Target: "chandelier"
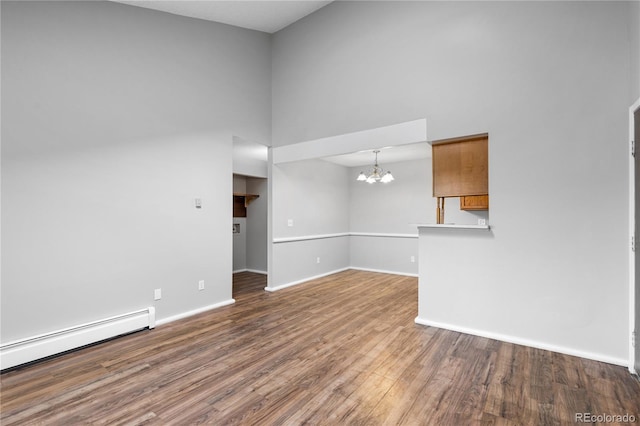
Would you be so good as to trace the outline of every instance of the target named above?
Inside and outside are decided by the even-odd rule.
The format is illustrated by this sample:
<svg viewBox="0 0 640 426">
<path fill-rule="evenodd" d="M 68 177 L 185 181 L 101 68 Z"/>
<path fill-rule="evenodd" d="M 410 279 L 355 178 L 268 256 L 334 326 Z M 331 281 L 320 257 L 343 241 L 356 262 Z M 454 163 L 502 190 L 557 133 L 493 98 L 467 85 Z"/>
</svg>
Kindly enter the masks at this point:
<svg viewBox="0 0 640 426">
<path fill-rule="evenodd" d="M 378 182 L 387 183 L 395 180 L 390 171 L 386 171 L 378 165 L 378 161 L 377 157 L 380 150 L 374 150 L 375 158 L 375 164 L 371 167 L 369 169 L 366 174 L 361 171 L 357 178 L 357 181 L 363 181 L 371 184 Z"/>
</svg>

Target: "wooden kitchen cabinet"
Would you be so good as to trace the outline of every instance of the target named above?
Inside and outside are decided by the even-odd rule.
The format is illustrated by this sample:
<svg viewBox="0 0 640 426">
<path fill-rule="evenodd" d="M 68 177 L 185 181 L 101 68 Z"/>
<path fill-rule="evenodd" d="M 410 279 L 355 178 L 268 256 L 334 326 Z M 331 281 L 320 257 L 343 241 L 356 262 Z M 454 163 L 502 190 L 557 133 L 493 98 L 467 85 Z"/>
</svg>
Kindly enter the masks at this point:
<svg viewBox="0 0 640 426">
<path fill-rule="evenodd" d="M 437 223 L 444 223 L 444 200 L 448 197 L 460 197 L 460 210 L 488 210 L 488 134 L 481 134 L 449 139 L 434 141 L 432 145 L 432 166 L 433 196 L 438 199 L 436 214 Z"/>
<path fill-rule="evenodd" d="M 436 141 L 432 143 L 433 185 L 433 197 L 457 197 L 473 195 L 488 195 L 488 133 L 470 136 Z"/>
<path fill-rule="evenodd" d="M 460 196 L 460 210 L 488 210 L 489 206 L 489 199 L 488 195 L 475 195 L 471 196 Z"/>
</svg>

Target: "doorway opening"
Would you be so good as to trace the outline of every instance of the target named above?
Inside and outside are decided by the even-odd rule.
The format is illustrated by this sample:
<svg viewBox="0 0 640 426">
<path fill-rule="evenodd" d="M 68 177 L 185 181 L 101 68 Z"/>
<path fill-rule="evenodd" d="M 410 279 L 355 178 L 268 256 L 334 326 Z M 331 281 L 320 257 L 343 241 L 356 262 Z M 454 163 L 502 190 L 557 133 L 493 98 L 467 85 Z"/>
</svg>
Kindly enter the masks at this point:
<svg viewBox="0 0 640 426">
<path fill-rule="evenodd" d="M 237 279 L 249 275 L 258 275 L 251 282 L 266 281 L 267 267 L 267 204 L 268 198 L 267 193 L 268 187 L 266 178 L 234 174 L 233 181 L 233 297 L 245 290 L 252 287 L 245 279 L 241 280 Z M 242 290 L 237 290 L 237 281 L 242 284 Z M 261 290 L 266 286 L 262 285 Z"/>
</svg>

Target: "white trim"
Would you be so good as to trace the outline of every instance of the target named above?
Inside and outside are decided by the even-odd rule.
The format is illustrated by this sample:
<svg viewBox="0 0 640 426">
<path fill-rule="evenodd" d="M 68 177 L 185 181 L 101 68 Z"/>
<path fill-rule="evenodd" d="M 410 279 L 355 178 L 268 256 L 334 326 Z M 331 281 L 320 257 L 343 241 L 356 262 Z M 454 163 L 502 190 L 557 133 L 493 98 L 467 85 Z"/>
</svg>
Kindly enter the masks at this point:
<svg viewBox="0 0 640 426">
<path fill-rule="evenodd" d="M 162 325 L 182 319 L 205 312 L 211 310 L 230 305 L 235 303 L 235 299 L 230 299 L 221 302 L 186 312 L 169 317 L 159 320 L 155 323 L 158 325 Z"/>
<path fill-rule="evenodd" d="M 535 348 L 593 360 L 626 367 L 627 363 L 626 359 L 611 357 L 595 353 L 582 351 L 560 346 L 543 343 L 536 341 L 503 334 L 490 332 L 433 321 L 427 320 L 416 316 L 415 321 L 416 324 L 435 327 L 472 335 Z"/>
<path fill-rule="evenodd" d="M 412 277 L 416 277 L 420 276 L 416 273 L 409 273 L 396 271 L 384 270 L 367 268 L 357 267 L 351 266 L 349 269 L 362 271 L 380 273 L 398 275 Z"/>
<path fill-rule="evenodd" d="M 345 267 L 318 275 L 287 283 L 273 287 L 268 286 L 264 288 L 266 291 L 273 292 L 286 288 L 304 283 L 310 281 L 334 274 L 345 271 L 352 268 Z"/>
<path fill-rule="evenodd" d="M 342 237 L 349 236 L 370 237 L 393 238 L 419 238 L 418 234 L 383 233 L 349 232 L 342 233 L 324 234 L 291 237 L 286 237 L 274 238 L 272 242 L 275 244 L 302 241 Z"/>
<path fill-rule="evenodd" d="M 378 233 L 374 233 L 354 232 L 350 232 L 349 235 L 352 236 L 371 237 L 394 238 L 415 238 L 415 239 L 419 238 L 419 234 L 410 234 Z"/>
<path fill-rule="evenodd" d="M 419 228 L 426 228 L 437 229 L 441 228 L 454 229 L 466 229 L 483 230 L 487 230 L 491 229 L 489 225 L 475 225 L 453 224 L 415 224 Z"/>
<path fill-rule="evenodd" d="M 146 328 L 155 328 L 155 307 L 149 307 L 140 310 L 91 322 L 5 343 L 0 346 L 0 368 L 4 369 L 13 367 L 84 346 L 121 335 Z"/>
<path fill-rule="evenodd" d="M 640 271 L 635 271 L 635 253 L 629 249 L 629 337 L 629 358 L 628 369 L 633 374 L 637 373 L 635 369 L 635 349 L 632 343 L 631 334 L 635 328 L 635 298 L 640 296 L 635 294 L 635 283 L 636 273 L 640 273 Z M 635 221 L 635 173 L 640 171 L 636 171 L 634 157 L 629 154 L 629 236 L 634 235 L 636 226 Z M 629 146 L 634 138 L 634 114 L 636 110 L 640 109 L 640 98 L 629 108 Z M 635 141 L 636 147 L 636 155 L 640 155 L 638 148 L 640 145 L 640 141 Z M 637 341 L 640 330 L 635 330 Z M 636 241 L 636 248 L 638 245 L 638 241 Z"/>
<path fill-rule="evenodd" d="M 257 273 L 258 274 L 267 275 L 268 273 L 267 271 L 252 269 L 246 268 L 242 268 L 244 269 L 233 270 L 232 273 L 233 274 L 245 272 Z"/>
<path fill-rule="evenodd" d="M 322 239 L 342 237 L 351 235 L 347 232 L 343 233 L 324 234 L 312 235 L 301 236 L 295 237 L 288 237 L 274 238 L 273 241 L 274 244 L 281 243 L 294 242 L 301 241 Z"/>
</svg>

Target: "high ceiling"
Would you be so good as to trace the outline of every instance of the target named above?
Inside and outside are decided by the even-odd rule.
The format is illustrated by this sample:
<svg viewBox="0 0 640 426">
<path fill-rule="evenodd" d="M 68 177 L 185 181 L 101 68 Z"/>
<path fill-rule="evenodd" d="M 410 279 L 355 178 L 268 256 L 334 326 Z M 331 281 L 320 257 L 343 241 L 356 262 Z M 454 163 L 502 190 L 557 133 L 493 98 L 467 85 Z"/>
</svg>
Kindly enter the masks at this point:
<svg viewBox="0 0 640 426">
<path fill-rule="evenodd" d="M 332 2 L 331 1 L 297 0 L 287 0 L 283 1 L 261 0 L 247 1 L 239 0 L 123 0 L 111 0 L 117 2 L 166 12 L 179 15 L 213 21 L 264 32 L 273 33 L 278 31 Z"/>
<path fill-rule="evenodd" d="M 297 0 L 284 0 L 278 1 L 264 0 L 113 0 L 120 3 L 157 10 L 183 16 L 223 23 L 244 28 L 270 33 L 275 33 L 332 2 L 331 1 Z M 426 143 L 421 143 L 382 149 L 379 158 L 380 162 L 388 163 L 430 157 L 431 153 L 430 146 Z M 372 150 L 324 158 L 324 160 L 348 167 L 365 166 L 373 163 L 374 155 Z M 266 160 L 266 147 L 260 146 L 253 146 L 242 141 L 234 141 L 234 149 L 237 154 L 257 159 Z"/>
</svg>

